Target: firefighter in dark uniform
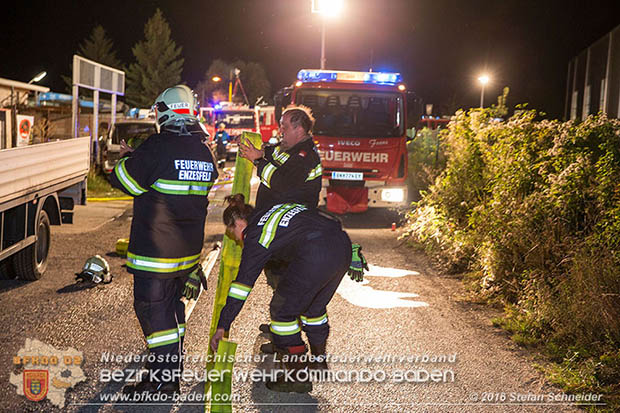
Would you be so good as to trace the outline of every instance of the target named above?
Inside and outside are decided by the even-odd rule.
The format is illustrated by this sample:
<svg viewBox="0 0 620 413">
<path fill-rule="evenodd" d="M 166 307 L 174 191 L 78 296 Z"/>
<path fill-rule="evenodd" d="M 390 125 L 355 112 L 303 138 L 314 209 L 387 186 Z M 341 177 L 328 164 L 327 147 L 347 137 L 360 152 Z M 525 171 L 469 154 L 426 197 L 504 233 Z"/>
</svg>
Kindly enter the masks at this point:
<svg viewBox="0 0 620 413">
<path fill-rule="evenodd" d="M 280 124 L 282 139 L 278 145 L 272 146 L 265 146 L 262 150 L 242 142 L 239 146 L 240 155 L 254 162 L 257 166 L 257 173 L 261 180 L 256 199 L 256 211 L 261 212 L 276 204 L 290 202 L 300 203 L 312 208 L 317 207 L 321 188 L 322 168 L 320 158 L 312 138 L 311 132 L 314 120 L 308 108 L 301 106 L 291 106 L 283 112 Z"/>
<path fill-rule="evenodd" d="M 255 163 L 257 167 L 257 173 L 261 181 L 256 198 L 256 212 L 263 212 L 275 204 L 289 202 L 300 203 L 312 208 L 317 207 L 321 190 L 322 168 L 320 158 L 312 138 L 312 128 L 315 122 L 309 107 L 292 105 L 283 111 L 280 121 L 281 142 L 276 145 L 267 145 L 260 150 L 252 146 L 241 142 L 239 146 L 239 154 Z M 268 284 L 275 289 L 288 264 L 288 260 L 284 257 L 280 259 L 273 259 L 267 262 L 264 269 Z M 269 333 L 268 324 L 263 324 L 258 328 L 265 333 Z M 261 346 L 261 350 L 271 352 L 271 346 L 267 345 Z"/>
<path fill-rule="evenodd" d="M 256 212 L 262 212 L 276 204 L 289 202 L 300 203 L 312 208 L 317 207 L 321 190 L 322 169 L 321 162 L 311 134 L 314 120 L 309 108 L 302 106 L 289 106 L 283 113 L 280 121 L 281 141 L 277 146 L 268 145 L 259 150 L 251 145 L 240 143 L 239 151 L 241 156 L 253 161 L 257 166 L 257 173 L 261 181 L 256 198 Z M 275 289 L 279 279 L 286 268 L 287 260 L 270 260 L 265 267 L 265 271 L 269 285 Z M 266 325 L 261 325 L 264 331 Z"/>
<path fill-rule="evenodd" d="M 251 206 L 245 203 L 242 194 L 227 197 L 229 205 L 224 212 L 223 219 L 230 237 L 244 244 L 237 279 L 231 284 L 225 306 L 222 310 L 216 332 L 210 343 L 214 350 L 240 311 L 266 262 L 273 257 L 285 257 L 291 262 L 275 291 L 270 306 L 271 321 L 270 325 L 276 352 L 282 356 L 287 355 L 289 362 L 284 363 L 285 369 L 295 371 L 309 367 L 302 357 L 307 350 L 300 333 L 303 329 L 308 339 L 312 354 L 319 357 L 315 369 L 326 369 L 325 356 L 325 345 L 330 331 L 326 308 L 347 270 L 363 267 L 365 262 L 361 253 L 353 251 L 351 241 L 338 220 L 316 209 L 297 203 L 278 204 L 261 213 L 254 213 Z M 308 380 L 285 381 L 282 376 L 276 381 L 267 382 L 267 387 L 275 391 L 309 392 L 313 386 Z"/>
<path fill-rule="evenodd" d="M 138 385 L 125 387 L 125 392 L 160 392 L 169 393 L 178 391 L 183 339 L 185 334 L 184 303 L 180 300 L 183 295 L 189 299 L 197 298 L 201 285 L 206 289 L 206 282 L 200 264 L 208 202 L 207 196 L 218 175 L 212 153 L 206 145 L 207 136 L 198 123 L 195 96 L 187 86 L 180 85 L 165 90 L 156 100 L 154 107 L 161 132 L 151 136 L 139 147 L 120 159 L 109 179 L 113 186 L 134 197 L 133 214 L 127 257 L 127 271 L 134 275 L 134 308 L 152 357 L 147 364 L 149 373 Z"/>
</svg>

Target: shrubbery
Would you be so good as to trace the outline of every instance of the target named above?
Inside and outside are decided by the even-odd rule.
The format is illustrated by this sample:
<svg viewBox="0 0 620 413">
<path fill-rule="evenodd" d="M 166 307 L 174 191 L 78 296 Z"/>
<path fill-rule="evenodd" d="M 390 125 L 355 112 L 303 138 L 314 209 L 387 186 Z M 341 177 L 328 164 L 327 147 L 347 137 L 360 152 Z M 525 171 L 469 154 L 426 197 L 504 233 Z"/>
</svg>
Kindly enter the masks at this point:
<svg viewBox="0 0 620 413">
<path fill-rule="evenodd" d="M 409 158 L 408 161 L 409 166 L 408 177 L 408 186 L 412 200 L 419 200 L 421 192 L 430 186 L 445 167 L 446 160 L 444 152 L 441 146 L 441 130 L 432 130 L 428 128 L 422 128 L 417 134 L 415 138 L 408 145 Z"/>
<path fill-rule="evenodd" d="M 506 121 L 495 120 L 498 111 L 506 112 L 500 106 L 483 110 L 458 111 L 441 138 L 447 165 L 409 215 L 409 230 L 405 236 L 421 244 L 452 270 L 467 273 L 465 279 L 477 297 L 506 305 L 506 316 L 497 322 L 513 332 L 517 340 L 524 344 L 541 344 L 564 371 L 579 371 L 580 380 L 569 380 L 567 375 L 555 375 L 555 380 L 570 390 L 597 389 L 609 392 L 620 390 L 620 214 L 620 121 L 601 115 L 592 116 L 581 123 L 537 120 L 537 111 L 520 108 Z"/>
</svg>

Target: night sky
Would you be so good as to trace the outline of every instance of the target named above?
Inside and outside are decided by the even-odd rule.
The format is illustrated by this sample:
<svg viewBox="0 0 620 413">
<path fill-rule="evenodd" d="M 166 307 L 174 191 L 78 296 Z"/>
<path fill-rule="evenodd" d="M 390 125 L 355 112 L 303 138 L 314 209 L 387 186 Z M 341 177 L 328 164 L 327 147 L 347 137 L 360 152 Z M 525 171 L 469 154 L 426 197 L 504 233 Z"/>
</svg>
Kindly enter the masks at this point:
<svg viewBox="0 0 620 413">
<path fill-rule="evenodd" d="M 568 60 L 620 24 L 620 1 L 470 0 L 346 0 L 346 14 L 327 22 L 327 68 L 347 70 L 367 70 L 372 62 L 374 71 L 387 70 L 402 72 L 407 87 L 437 108 L 478 106 L 480 93 L 476 78 L 485 69 L 492 75 L 492 84 L 487 87 L 486 100 L 494 99 L 505 85 L 510 87 L 509 105 L 526 102 L 554 117 L 561 117 L 563 113 Z M 43 69 L 49 75 L 39 83 L 63 93 L 66 87 L 60 76 L 68 74 L 73 53 L 97 24 L 101 24 L 115 44 L 118 56 L 126 65 L 134 60 L 130 48 L 143 37 L 143 26 L 159 7 L 172 28 L 172 38 L 183 48 L 184 66 L 182 80 L 194 88 L 214 59 L 256 61 L 265 65 L 273 91 L 293 82 L 299 68 L 318 68 L 320 56 L 320 17 L 310 13 L 311 0 L 279 0 L 173 1 L 133 0 L 18 1 L 2 10 L 0 77 L 26 82 Z"/>
</svg>

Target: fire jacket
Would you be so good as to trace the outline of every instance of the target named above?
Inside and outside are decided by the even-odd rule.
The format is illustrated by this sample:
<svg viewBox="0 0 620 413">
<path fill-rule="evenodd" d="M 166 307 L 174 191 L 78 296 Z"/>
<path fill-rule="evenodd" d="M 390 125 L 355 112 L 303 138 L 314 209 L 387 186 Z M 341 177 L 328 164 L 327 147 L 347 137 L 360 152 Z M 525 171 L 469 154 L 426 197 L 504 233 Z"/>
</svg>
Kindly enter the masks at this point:
<svg viewBox="0 0 620 413">
<path fill-rule="evenodd" d="M 215 139 L 217 146 L 217 152 L 218 156 L 222 156 L 226 154 L 226 146 L 229 142 L 230 138 L 227 132 L 225 131 L 217 131 L 215 135 Z"/>
<path fill-rule="evenodd" d="M 334 218 L 330 218 L 317 209 L 294 203 L 277 204 L 263 214 L 254 214 L 244 231 L 244 239 L 241 260 L 237 276 L 235 280 L 230 287 L 225 307 L 221 311 L 218 327 L 228 330 L 241 309 L 263 268 L 266 262 L 273 258 L 279 259 L 285 256 L 287 260 L 293 261 L 304 254 L 307 243 L 312 240 L 342 231 L 340 222 Z M 324 259 L 326 254 L 322 254 L 318 259 Z"/>
<path fill-rule="evenodd" d="M 127 258 L 128 271 L 136 275 L 169 278 L 180 276 L 190 272 L 198 264 L 204 238 L 204 231 L 208 202 L 207 196 L 218 175 L 211 152 L 203 142 L 205 135 L 201 132 L 185 135 L 163 132 L 151 136 L 128 156 L 119 160 L 110 176 L 110 182 L 113 186 L 134 197 L 133 214 Z"/>
<path fill-rule="evenodd" d="M 256 211 L 263 211 L 276 204 L 291 202 L 299 203 L 312 207 L 317 207 L 321 188 L 322 168 L 319 156 L 311 137 L 283 152 L 279 145 L 265 147 L 265 156 L 257 162 L 258 174 L 261 180 L 256 199 Z"/>
</svg>

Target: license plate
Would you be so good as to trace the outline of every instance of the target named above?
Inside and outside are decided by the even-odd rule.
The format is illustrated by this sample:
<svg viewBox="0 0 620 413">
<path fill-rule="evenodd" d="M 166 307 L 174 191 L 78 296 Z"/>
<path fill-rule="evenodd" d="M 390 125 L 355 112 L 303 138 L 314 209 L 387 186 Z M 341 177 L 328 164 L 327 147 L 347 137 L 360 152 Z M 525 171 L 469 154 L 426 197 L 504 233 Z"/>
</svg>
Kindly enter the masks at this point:
<svg viewBox="0 0 620 413">
<path fill-rule="evenodd" d="M 336 171 L 332 172 L 332 179 L 337 180 L 355 180 L 359 181 L 363 180 L 363 173 L 359 172 L 339 172 Z"/>
</svg>

